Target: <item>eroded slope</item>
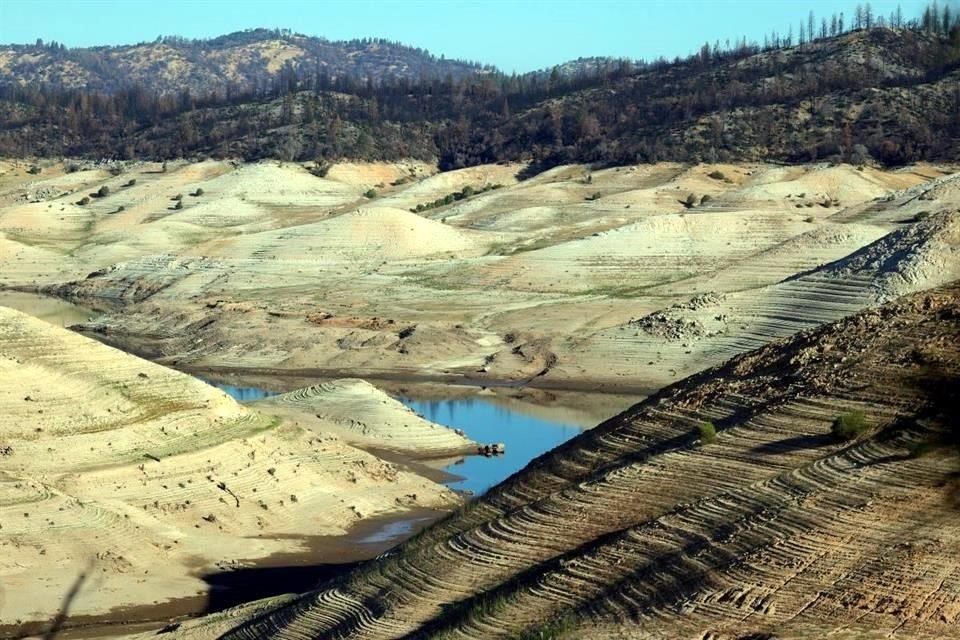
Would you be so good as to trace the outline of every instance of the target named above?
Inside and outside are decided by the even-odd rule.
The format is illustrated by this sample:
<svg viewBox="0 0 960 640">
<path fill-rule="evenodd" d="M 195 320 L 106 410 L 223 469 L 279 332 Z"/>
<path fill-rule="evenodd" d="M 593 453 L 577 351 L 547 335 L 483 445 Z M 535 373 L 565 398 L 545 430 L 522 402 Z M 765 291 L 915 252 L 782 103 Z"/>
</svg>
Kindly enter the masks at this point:
<svg viewBox="0 0 960 640">
<path fill-rule="evenodd" d="M 848 637 L 951 637 L 960 623 L 960 521 L 949 494 L 958 458 L 941 450 L 922 456 L 918 444 L 937 441 L 955 397 L 960 363 L 960 289 L 954 286 L 912 296 L 767 346 L 677 384 L 537 460 L 464 510 L 402 546 L 391 556 L 368 565 L 339 581 L 235 627 L 225 638 L 298 638 L 515 637 L 527 631 L 544 631 L 544 637 L 735 638 L 764 633 L 813 638 L 828 632 Z M 851 411 L 863 411 L 869 428 L 860 439 L 844 443 L 831 436 L 832 420 Z M 707 420 L 716 425 L 716 441 L 701 440 L 697 426 Z"/>
<path fill-rule="evenodd" d="M 282 552 L 305 552 L 309 536 L 340 536 L 364 517 L 422 507 L 449 508 L 459 501 L 451 491 L 349 445 L 332 434 L 311 431 L 267 414 L 243 407 L 222 392 L 191 377 L 123 353 L 72 332 L 0 306 L 0 582 L 3 586 L 0 627 L 21 621 L 50 620 L 76 577 L 83 572 L 90 578 L 71 607 L 74 614 L 99 615 L 118 607 L 150 604 L 206 593 L 201 575 Z M 203 609 L 203 598 L 198 598 L 194 610 Z"/>
</svg>

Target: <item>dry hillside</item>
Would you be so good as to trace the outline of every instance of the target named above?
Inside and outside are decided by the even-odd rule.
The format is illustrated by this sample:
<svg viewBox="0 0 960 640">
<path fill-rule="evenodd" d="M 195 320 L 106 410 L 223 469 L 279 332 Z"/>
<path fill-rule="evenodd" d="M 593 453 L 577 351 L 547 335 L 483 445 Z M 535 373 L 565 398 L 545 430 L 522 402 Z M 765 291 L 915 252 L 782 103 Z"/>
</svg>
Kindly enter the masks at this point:
<svg viewBox="0 0 960 640">
<path fill-rule="evenodd" d="M 911 296 L 763 347 L 675 385 L 540 458 L 466 508 L 384 557 L 316 590 L 253 615 L 240 611 L 180 628 L 177 637 L 270 638 L 743 638 L 942 638 L 955 636 L 960 628 L 960 527 L 956 501 L 958 460 L 951 417 L 960 371 L 960 290 L 955 285 Z M 856 412 L 864 415 L 865 429 L 848 441 L 833 436 L 831 422 Z M 706 421 L 715 426 L 715 437 L 700 430 Z"/>
<path fill-rule="evenodd" d="M 50 621 L 79 574 L 88 577 L 70 610 L 81 619 L 105 615 L 117 608 L 171 604 L 168 612 L 202 611 L 208 587 L 204 575 L 241 568 L 276 554 L 299 555 L 317 562 L 343 562 L 343 551 L 317 554 L 316 540 L 325 540 L 328 550 L 361 519 L 425 508 L 449 509 L 460 501 L 451 491 L 349 444 L 326 428 L 297 417 L 277 418 L 269 405 L 256 410 L 243 407 L 222 392 L 191 377 L 129 355 L 8 308 L 0 307 L 0 634 L 28 629 L 19 623 Z M 420 455 L 476 450 L 472 443 L 448 430 L 418 418 L 371 386 L 345 381 L 334 387 L 352 391 L 349 398 L 327 393 L 323 410 L 333 416 L 348 414 L 358 403 L 380 406 L 381 430 L 364 434 L 363 446 L 390 449 L 395 439 Z"/>
</svg>

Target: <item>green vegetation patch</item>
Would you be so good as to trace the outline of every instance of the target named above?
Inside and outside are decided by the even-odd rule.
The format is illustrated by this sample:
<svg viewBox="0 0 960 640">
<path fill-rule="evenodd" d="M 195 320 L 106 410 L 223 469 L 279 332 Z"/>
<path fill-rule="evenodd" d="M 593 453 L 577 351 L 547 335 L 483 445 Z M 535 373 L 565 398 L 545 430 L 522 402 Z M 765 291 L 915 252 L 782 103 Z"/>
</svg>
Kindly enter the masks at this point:
<svg viewBox="0 0 960 640">
<path fill-rule="evenodd" d="M 867 431 L 868 427 L 863 411 L 853 411 L 848 413 L 837 416 L 832 423 L 831 432 L 837 440 L 846 441 L 851 441 L 857 439 Z"/>
<path fill-rule="evenodd" d="M 714 424 L 709 421 L 698 424 L 699 439 L 704 444 L 708 444 L 713 443 L 716 439 L 716 429 Z"/>
<path fill-rule="evenodd" d="M 464 200 L 476 195 L 489 191 L 501 188 L 502 184 L 489 184 L 477 189 L 468 185 L 459 191 L 448 194 L 431 202 L 419 204 L 415 207 L 409 210 L 414 213 L 420 213 L 424 211 L 448 205 L 454 202 Z"/>
</svg>

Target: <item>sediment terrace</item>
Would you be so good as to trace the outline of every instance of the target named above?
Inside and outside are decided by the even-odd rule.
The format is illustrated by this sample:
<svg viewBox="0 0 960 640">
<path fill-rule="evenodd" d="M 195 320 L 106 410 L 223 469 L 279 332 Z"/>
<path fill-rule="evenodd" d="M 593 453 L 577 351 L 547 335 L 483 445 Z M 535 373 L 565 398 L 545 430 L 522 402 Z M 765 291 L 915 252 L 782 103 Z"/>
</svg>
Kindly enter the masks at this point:
<svg viewBox="0 0 960 640">
<path fill-rule="evenodd" d="M 528 468 L 388 555 L 319 590 L 283 603 L 265 603 L 256 616 L 239 611 L 178 630 L 180 638 L 635 638 L 871 637 L 952 638 L 960 627 L 960 523 L 956 503 L 958 460 L 956 445 L 934 447 L 949 432 L 960 363 L 960 289 L 955 285 L 908 297 L 753 351 L 677 384 L 532 462 Z M 866 415 L 867 431 L 849 442 L 831 434 L 831 422 L 853 410 Z M 716 425 L 716 439 L 700 437 L 698 426 L 707 421 Z"/>
<path fill-rule="evenodd" d="M 423 508 L 451 509 L 460 499 L 447 489 L 351 445 L 327 431 L 312 431 L 264 410 L 244 408 L 222 392 L 187 375 L 126 354 L 75 333 L 0 306 L 0 585 L 0 626 L 53 619 L 73 582 L 82 574 L 88 579 L 72 604 L 73 615 L 101 616 L 119 607 L 144 606 L 194 596 L 193 612 L 203 610 L 207 587 L 202 575 L 234 569 L 279 553 L 311 553 L 310 541 L 327 535 L 332 543 L 365 518 Z M 422 432 L 427 443 L 466 441 L 452 432 L 421 419 L 400 437 L 411 450 Z M 411 416 L 402 406 L 382 405 L 383 430 L 366 438 L 368 445 L 388 436 Z M 390 397 L 367 385 L 362 390 L 368 402 L 382 404 Z M 328 411 L 344 413 L 337 398 L 329 397 Z M 341 553 L 313 561 L 342 562 Z"/>
<path fill-rule="evenodd" d="M 99 341 L 193 373 L 453 382 L 629 392 L 640 396 L 800 331 L 960 278 L 960 182 L 954 168 L 920 165 L 888 172 L 864 166 L 652 165 L 595 170 L 571 165 L 519 181 L 524 165 L 494 165 L 441 173 L 420 162 L 334 165 L 322 178 L 291 162 L 92 165 L 69 174 L 59 162 L 43 162 L 40 176 L 0 163 L 0 287 L 58 296 L 96 310 L 98 316 L 73 328 Z M 904 458 L 900 453 L 913 436 L 840 446 L 824 438 L 830 422 L 840 410 L 862 407 L 879 428 L 918 413 L 925 397 L 872 352 L 886 350 L 909 365 L 913 356 L 926 360 L 916 336 L 944 339 L 924 320 L 929 309 L 906 307 L 890 316 L 920 355 L 903 356 L 896 345 L 821 342 L 800 359 L 823 364 L 843 350 L 835 370 L 814 366 L 817 375 L 783 378 L 783 370 L 802 372 L 802 361 L 778 361 L 771 351 L 710 373 L 719 379 L 695 378 L 537 462 L 531 469 L 372 570 L 316 597 L 333 604 L 315 609 L 308 597 L 240 634 L 283 630 L 329 637 L 403 637 L 410 634 L 492 637 L 567 625 L 567 614 L 582 638 L 590 628 L 602 636 L 624 615 L 649 626 L 652 638 L 710 629 L 718 638 L 759 628 L 832 628 L 858 611 L 852 631 L 937 633 L 955 623 L 953 574 L 941 575 L 931 559 L 953 544 L 936 479 L 945 477 L 940 458 Z M 438 457 L 472 446 L 455 433 L 439 431 L 394 406 L 359 381 L 314 386 L 244 409 L 196 382 L 190 401 L 180 401 L 182 380 L 131 357 L 117 378 L 79 375 L 91 367 L 109 373 L 116 351 L 90 351 L 106 360 L 77 360 L 77 368 L 35 364 L 96 343 L 60 342 L 67 351 L 38 356 L 34 345 L 6 365 L 10 411 L 43 410 L 13 427 L 15 471 L 2 538 L 64 564 L 84 555 L 67 546 L 44 548 L 35 516 L 17 516 L 23 490 L 98 505 L 105 523 L 136 516 L 137 535 L 106 547 L 124 558 L 102 591 L 121 602 L 141 600 L 131 569 L 156 563 L 153 554 L 184 554 L 165 564 L 180 575 L 188 562 L 209 563 L 239 552 L 260 558 L 295 543 L 276 536 L 341 534 L 348 522 L 386 510 L 422 505 L 452 508 L 457 498 L 417 476 L 400 481 L 403 472 L 362 450 L 388 449 L 408 457 Z M 927 589 L 936 614 L 907 613 L 891 603 L 889 584 L 899 580 L 911 589 Z M 232 512 L 220 481 L 198 480 L 208 465 L 249 480 Z M 875 549 L 912 558 L 903 577 L 862 560 Z M 301 488 L 279 487 L 297 468 L 284 451 L 322 479 Z M 721 428 L 717 443 L 698 447 L 689 434 L 704 419 Z M 224 632 L 243 614 L 204 620 L 208 634 Z M 747 557 L 753 582 L 739 591 L 735 557 Z M 62 395 L 20 389 L 21 383 L 48 378 Z M 929 529 L 921 513 L 893 507 L 901 502 L 933 515 L 942 536 Z M 947 309 L 955 290 L 931 294 L 931 309 Z M 867 531 L 864 546 L 845 559 L 854 530 Z M 52 594 L 65 589 L 63 572 L 43 576 Z M 32 577 L 20 561 L 5 567 L 18 581 Z M 892 545 L 896 536 L 920 535 L 905 552 Z M 744 364 L 769 356 L 775 368 L 762 372 Z M 904 513 L 886 531 L 872 525 L 891 513 Z M 168 463 L 148 481 L 143 474 L 156 464 L 145 452 Z M 199 589 L 195 576 L 164 595 Z M 5 334 L 18 350 L 36 340 Z M 71 444 L 69 468 L 55 436 Z M 797 593 L 821 593 L 819 601 L 799 603 Z M 16 325 L 40 335 L 39 327 L 19 318 Z M 61 428 L 40 417 L 63 415 Z M 77 516 L 82 531 L 101 531 Z"/>
<path fill-rule="evenodd" d="M 436 174 L 420 163 L 336 165 L 321 179 L 297 164 L 268 162 L 244 166 L 207 162 L 173 165 L 165 172 L 150 164 L 132 164 L 118 176 L 94 170 L 48 177 L 28 181 L 13 174 L 0 192 L 0 231 L 15 250 L 15 268 L 0 273 L 0 284 L 54 294 L 109 312 L 78 329 L 107 342 L 175 366 L 200 372 L 430 380 L 630 391 L 643 394 L 772 340 L 901 295 L 956 279 L 960 184 L 950 168 L 919 166 L 889 172 L 848 166 L 697 165 L 664 164 L 595 170 L 582 166 L 559 167 L 520 182 L 516 177 L 523 165 L 494 165 Z M 109 194 L 78 207 L 76 198 L 99 184 L 110 187 Z M 483 193 L 462 198 L 464 188 Z"/>
</svg>

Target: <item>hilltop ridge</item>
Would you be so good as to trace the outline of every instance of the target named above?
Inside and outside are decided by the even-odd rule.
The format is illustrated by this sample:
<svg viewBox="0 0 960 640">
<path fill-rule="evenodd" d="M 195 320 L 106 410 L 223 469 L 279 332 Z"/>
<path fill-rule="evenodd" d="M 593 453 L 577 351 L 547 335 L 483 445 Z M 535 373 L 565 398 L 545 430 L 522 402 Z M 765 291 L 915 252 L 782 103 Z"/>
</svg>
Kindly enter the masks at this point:
<svg viewBox="0 0 960 640">
<path fill-rule="evenodd" d="M 954 90 L 960 74 L 960 28 L 947 34 L 913 29 L 873 28 L 778 48 L 742 45 L 729 50 L 709 50 L 683 60 L 631 64 L 610 60 L 591 73 L 508 76 L 467 67 L 442 78 L 409 72 L 415 63 L 374 62 L 372 50 L 388 55 L 394 45 L 375 42 L 356 44 L 362 51 L 349 59 L 378 66 L 379 81 L 348 73 L 337 76 L 307 68 L 300 40 L 262 40 L 226 49 L 196 48 L 193 62 L 172 44 L 142 45 L 143 49 L 110 49 L 103 52 L 131 70 L 189 90 L 193 71 L 237 79 L 236 89 L 165 96 L 148 83 L 105 94 L 63 89 L 42 74 L 59 74 L 59 63 L 44 52 L 22 69 L 0 53 L 0 69 L 7 68 L 7 85 L 0 81 L 0 155 L 163 160 L 179 156 L 316 161 L 318 173 L 336 159 L 389 160 L 412 158 L 436 164 L 443 170 L 502 161 L 530 162 L 529 174 L 560 164 L 587 163 L 604 166 L 669 160 L 684 162 L 770 161 L 799 163 L 819 160 L 897 166 L 922 160 L 954 161 L 960 148 L 960 105 Z M 226 51 L 257 60 L 248 64 L 220 57 Z M 156 74 L 157 55 L 169 62 Z M 424 56 L 401 47 L 403 55 Z"/>
</svg>

